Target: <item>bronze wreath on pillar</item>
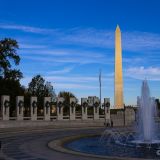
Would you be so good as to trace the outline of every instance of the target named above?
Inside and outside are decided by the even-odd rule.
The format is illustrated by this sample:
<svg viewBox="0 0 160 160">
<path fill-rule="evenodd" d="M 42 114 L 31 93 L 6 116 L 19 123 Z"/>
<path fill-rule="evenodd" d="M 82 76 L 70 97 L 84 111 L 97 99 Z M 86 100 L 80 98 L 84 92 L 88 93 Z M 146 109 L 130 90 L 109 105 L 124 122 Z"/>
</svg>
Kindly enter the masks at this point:
<svg viewBox="0 0 160 160">
<path fill-rule="evenodd" d="M 98 102 L 96 102 L 94 103 L 95 111 L 97 114 L 99 104 L 101 103 Z"/>
<path fill-rule="evenodd" d="M 33 108 L 37 107 L 37 102 L 35 101 L 32 102 L 32 106 Z"/>
<path fill-rule="evenodd" d="M 76 103 L 72 101 L 70 105 L 71 106 L 72 114 L 74 112 L 74 108 L 76 105 Z"/>
<path fill-rule="evenodd" d="M 63 109 L 61 109 L 63 106 L 63 102 L 59 101 L 58 104 L 59 110 L 59 114 L 61 114 L 61 110 Z"/>
<path fill-rule="evenodd" d="M 24 105 L 24 103 L 21 99 L 18 104 L 18 107 L 23 107 Z"/>
<path fill-rule="evenodd" d="M 46 114 L 48 114 L 48 111 L 51 104 L 49 101 L 46 101 L 45 105 L 46 109 Z"/>
<path fill-rule="evenodd" d="M 94 105 L 96 107 L 98 107 L 100 103 L 99 102 L 95 102 Z"/>
<path fill-rule="evenodd" d="M 4 101 L 4 106 L 5 108 L 10 107 L 10 102 L 7 100 Z"/>
<path fill-rule="evenodd" d="M 77 104 L 75 102 L 71 102 L 70 106 L 71 104 L 71 107 L 73 107 Z"/>
<path fill-rule="evenodd" d="M 45 106 L 47 108 L 51 107 L 50 106 L 50 102 L 48 101 L 46 101 Z"/>
<path fill-rule="evenodd" d="M 110 102 L 107 102 L 106 105 L 106 107 L 110 107 Z"/>
<path fill-rule="evenodd" d="M 58 107 L 62 107 L 63 106 L 63 102 L 59 101 L 58 103 Z"/>
<path fill-rule="evenodd" d="M 89 103 L 85 102 L 81 105 L 84 107 L 88 107 L 88 104 Z"/>
<path fill-rule="evenodd" d="M 105 106 L 107 109 L 107 113 L 109 113 L 110 103 L 111 102 L 107 102 L 105 105 Z"/>
<path fill-rule="evenodd" d="M 88 108 L 88 103 L 87 102 L 83 102 L 82 107 L 83 105 L 84 110 L 84 114 L 85 113 L 87 106 Z"/>
</svg>

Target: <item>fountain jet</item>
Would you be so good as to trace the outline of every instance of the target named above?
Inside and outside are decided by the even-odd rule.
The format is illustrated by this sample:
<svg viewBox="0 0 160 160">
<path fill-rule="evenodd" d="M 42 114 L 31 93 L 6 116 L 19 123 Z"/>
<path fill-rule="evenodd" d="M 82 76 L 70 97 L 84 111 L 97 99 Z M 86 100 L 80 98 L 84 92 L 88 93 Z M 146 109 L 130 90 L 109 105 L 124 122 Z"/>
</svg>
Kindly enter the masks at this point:
<svg viewBox="0 0 160 160">
<path fill-rule="evenodd" d="M 151 97 L 150 96 L 150 90 L 146 79 L 142 82 L 141 93 L 141 97 L 138 97 L 137 100 L 137 105 L 139 108 L 139 116 L 138 123 L 140 134 L 140 140 L 142 140 L 145 144 L 145 142 L 148 143 L 152 142 L 153 139 L 155 139 L 155 123 L 154 119 L 155 107 L 155 99 Z"/>
</svg>

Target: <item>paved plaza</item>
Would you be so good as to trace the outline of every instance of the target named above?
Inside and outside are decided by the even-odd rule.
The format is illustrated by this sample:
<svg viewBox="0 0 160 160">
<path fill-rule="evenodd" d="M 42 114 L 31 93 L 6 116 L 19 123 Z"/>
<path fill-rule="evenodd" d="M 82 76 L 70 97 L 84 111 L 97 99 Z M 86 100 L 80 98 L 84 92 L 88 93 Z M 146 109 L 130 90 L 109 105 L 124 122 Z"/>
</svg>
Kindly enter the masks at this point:
<svg viewBox="0 0 160 160">
<path fill-rule="evenodd" d="M 58 152 L 48 148 L 48 147 L 47 143 L 53 140 L 65 137 L 70 136 L 81 134 L 88 134 L 93 133 L 98 134 L 103 132 L 104 128 L 89 128 L 81 129 L 77 128 L 59 129 L 43 128 L 40 130 L 35 130 L 19 131 L 16 129 L 7 133 L 5 131 L 1 132 L 0 139 L 2 142 L 2 156 L 1 154 L 2 159 L 13 160 L 63 160 L 61 159 L 70 160 L 87 160 L 92 159 L 88 157 L 87 157 L 69 154 Z M 99 159 L 99 158 L 91 158 L 94 160 Z"/>
</svg>

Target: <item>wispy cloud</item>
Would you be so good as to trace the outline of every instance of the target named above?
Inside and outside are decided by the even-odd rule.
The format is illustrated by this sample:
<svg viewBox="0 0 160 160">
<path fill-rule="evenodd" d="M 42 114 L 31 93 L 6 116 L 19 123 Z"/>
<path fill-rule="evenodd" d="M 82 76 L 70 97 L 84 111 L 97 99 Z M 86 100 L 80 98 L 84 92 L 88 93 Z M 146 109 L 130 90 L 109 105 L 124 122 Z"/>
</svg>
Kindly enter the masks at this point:
<svg viewBox="0 0 160 160">
<path fill-rule="evenodd" d="M 60 38 L 61 41 L 65 43 L 80 44 L 80 45 L 91 46 L 98 47 L 109 48 L 113 48 L 114 46 L 114 33 L 113 31 L 103 30 L 98 30 L 93 28 L 89 28 L 85 29 L 77 28 L 68 34 Z"/>
<path fill-rule="evenodd" d="M 142 80 L 146 78 L 150 80 L 157 81 L 159 81 L 160 79 L 160 68 L 158 67 L 150 67 L 146 68 L 143 66 L 139 67 L 137 67 L 129 68 L 125 70 L 125 74 L 128 78 L 129 77 L 136 79 Z"/>
<path fill-rule="evenodd" d="M 129 64 L 133 63 L 133 64 L 137 63 L 141 63 L 144 59 L 145 58 L 138 57 L 136 58 L 124 58 L 122 59 L 123 63 L 129 63 Z"/>
<path fill-rule="evenodd" d="M 110 49 L 114 49 L 114 30 L 101 29 L 89 28 L 78 28 L 62 29 L 58 29 L 54 28 L 52 29 L 29 26 L 28 26 L 13 24 L 0 24 L 0 29 L 7 29 L 21 31 L 25 32 L 41 34 L 44 35 L 44 34 L 48 36 L 48 41 L 45 43 L 54 44 L 66 44 L 83 46 L 92 47 L 98 47 Z M 127 32 L 122 30 L 122 42 L 123 50 L 125 50 L 135 52 L 147 52 L 160 50 L 160 36 L 159 34 L 146 32 L 134 31 Z"/>
<path fill-rule="evenodd" d="M 97 77 L 95 76 L 85 76 L 79 75 L 81 76 L 71 75 L 73 76 L 69 75 L 67 76 L 45 76 L 45 78 L 51 81 L 56 81 L 54 82 L 58 81 L 56 82 L 60 81 L 58 82 L 65 82 L 63 81 L 67 82 L 82 83 L 87 83 L 88 81 L 88 83 L 97 81 L 98 83 L 98 75 Z"/>
<path fill-rule="evenodd" d="M 47 72 L 47 74 L 52 75 L 64 74 L 68 73 L 72 71 L 74 67 L 73 66 L 71 67 L 66 67 L 60 70 L 56 70 Z"/>
<path fill-rule="evenodd" d="M 72 54 L 69 52 L 60 50 L 48 49 L 41 49 L 37 48 L 37 49 L 32 48 L 32 50 L 30 47 L 30 50 L 21 50 L 21 54 L 24 55 L 33 55 L 31 56 L 36 55 L 38 58 L 38 55 L 43 56 L 47 55 L 58 56 L 63 56 L 67 55 L 65 56 Z"/>
<path fill-rule="evenodd" d="M 81 29 L 74 32 L 69 35 L 67 35 L 62 38 L 62 42 L 64 41 L 67 43 L 71 43 L 84 45 L 91 46 L 104 47 L 102 48 L 114 49 L 114 31 L 104 30 L 99 30 L 91 28 L 87 28 L 89 29 Z M 122 31 L 122 44 L 123 50 L 134 52 L 146 52 L 160 50 L 160 36 L 159 34 L 151 33 L 136 31 L 129 31 L 131 32 Z"/>
<path fill-rule="evenodd" d="M 31 44 L 22 44 L 24 43 L 20 44 L 20 48 L 21 50 L 28 49 L 43 49 L 48 47 L 45 45 Z"/>
<path fill-rule="evenodd" d="M 70 89 L 68 90 L 73 89 L 85 89 L 83 90 L 90 89 L 97 89 L 100 87 L 93 85 L 87 85 L 81 84 L 77 84 L 71 83 L 73 84 L 61 83 L 55 83 L 55 87 L 58 89 L 64 90 L 65 88 L 65 90 L 68 89 L 66 90 Z"/>
<path fill-rule="evenodd" d="M 35 48 L 38 47 L 37 45 L 33 45 L 34 48 L 29 48 L 29 50 L 21 50 L 21 54 L 23 55 L 27 55 L 25 54 L 30 55 L 30 54 L 33 55 L 48 55 L 63 56 L 69 56 L 69 55 L 74 57 L 77 56 L 81 56 L 90 58 L 94 57 L 92 58 L 104 58 L 104 54 L 103 54 L 100 52 L 91 51 L 87 51 L 79 49 L 57 49 L 59 48 L 55 49 L 51 49 L 50 50 L 49 45 L 47 49 L 43 48 L 43 47 L 47 47 L 45 46 L 39 46 L 42 47 L 42 48 L 40 49 L 36 48 L 38 49 Z"/>
<path fill-rule="evenodd" d="M 56 31 L 57 33 L 57 30 L 55 29 L 48 29 L 36 27 L 22 25 L 12 24 L 0 24 L 0 28 L 3 29 L 17 30 L 25 32 L 35 33 L 42 34 L 48 34 Z"/>
<path fill-rule="evenodd" d="M 69 81 L 69 78 L 61 77 L 45 77 L 46 80 L 52 82 L 52 84 L 56 90 L 65 90 L 80 89 L 96 89 L 99 87 L 92 84 L 89 84 L 81 83 L 81 81 L 78 82 L 77 80 L 75 83 L 75 79 L 71 81 Z M 32 77 L 26 77 L 21 80 L 22 85 L 27 86 L 30 81 L 31 81 Z"/>
<path fill-rule="evenodd" d="M 104 58 L 95 58 L 94 56 L 90 57 L 87 56 L 87 58 L 84 54 L 84 56 L 67 56 L 59 57 L 61 56 L 57 57 L 48 57 L 40 56 L 26 55 L 22 55 L 21 53 L 22 59 L 23 59 L 35 61 L 38 61 L 50 63 L 65 63 L 80 64 L 106 64 L 111 62 Z"/>
<path fill-rule="evenodd" d="M 75 75 L 65 75 L 67 76 L 59 75 L 60 76 L 54 75 L 56 76 L 52 75 L 48 75 L 44 76 L 47 81 L 49 81 L 57 83 L 62 83 L 66 82 L 67 84 L 70 83 L 77 84 L 81 84 L 85 85 L 84 84 L 88 85 L 90 84 L 97 83 L 97 84 L 99 83 L 99 79 L 98 75 L 96 76 L 87 76 L 77 75 L 73 74 Z M 108 82 L 109 82 L 113 81 L 113 77 L 109 75 L 108 77 L 108 75 L 104 75 L 103 77 L 103 81 Z M 26 77 L 24 77 L 24 79 L 22 81 L 25 86 L 32 78 L 33 77 L 28 76 Z"/>
<path fill-rule="evenodd" d="M 125 50 L 132 51 L 141 51 L 145 52 L 152 51 L 160 50 L 160 36 L 159 34 L 143 32 L 134 31 L 132 32 L 124 32 L 123 37 L 122 35 L 123 39 L 123 47 Z"/>
</svg>

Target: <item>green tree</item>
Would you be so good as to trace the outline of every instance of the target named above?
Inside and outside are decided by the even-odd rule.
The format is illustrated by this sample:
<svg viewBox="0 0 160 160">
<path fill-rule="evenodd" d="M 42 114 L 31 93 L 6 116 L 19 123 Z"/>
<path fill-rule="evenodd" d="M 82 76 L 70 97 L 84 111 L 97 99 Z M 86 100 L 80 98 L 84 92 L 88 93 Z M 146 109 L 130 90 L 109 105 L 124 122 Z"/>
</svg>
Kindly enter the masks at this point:
<svg viewBox="0 0 160 160">
<path fill-rule="evenodd" d="M 45 79 L 40 75 L 35 75 L 37 76 L 33 77 L 31 81 L 28 85 L 28 91 L 31 95 L 39 97 L 41 97 L 45 96 Z"/>
<path fill-rule="evenodd" d="M 75 97 L 76 99 L 76 97 L 73 93 L 64 91 L 60 91 L 62 92 L 59 92 L 58 97 L 63 97 L 64 99 L 64 105 L 65 103 L 64 110 L 64 114 L 68 114 L 69 113 L 70 99 L 71 97 Z"/>
<path fill-rule="evenodd" d="M 0 95 L 10 95 L 11 108 L 10 106 L 11 113 L 10 111 L 11 116 L 14 115 L 15 111 L 15 97 L 18 95 L 23 95 L 24 93 L 24 87 L 20 85 L 20 80 L 23 76 L 23 74 L 19 71 L 21 70 L 12 69 L 13 67 L 13 65 L 19 65 L 20 61 L 20 58 L 18 54 L 17 55 L 17 50 L 19 47 L 17 41 L 13 39 L 9 38 L 5 38 L 5 39 L 0 40 L 0 87 Z"/>
<path fill-rule="evenodd" d="M 45 79 L 40 75 L 35 75 L 37 76 L 33 77 L 31 81 L 28 85 L 28 93 L 33 96 L 37 96 L 38 100 L 38 112 L 43 108 L 43 104 L 44 100 L 43 102 L 45 96 L 51 96 L 52 98 L 56 95 L 55 94 L 53 87 L 50 82 L 45 82 Z"/>
<path fill-rule="evenodd" d="M 11 65 L 12 63 L 16 65 L 18 65 L 20 61 L 20 58 L 18 54 L 17 55 L 17 50 L 19 47 L 17 41 L 13 39 L 7 38 L 0 40 L 0 72 L 3 77 L 4 75 L 4 73 L 10 69 L 11 69 L 12 65 Z"/>
<path fill-rule="evenodd" d="M 50 81 L 49 83 L 48 80 L 45 84 L 45 90 L 46 96 L 50 96 L 52 100 L 52 102 L 55 102 L 56 100 L 56 96 L 55 91 Z"/>
<path fill-rule="evenodd" d="M 5 79 L 1 77 L 0 78 L 0 95 L 9 95 L 10 97 L 10 104 L 11 102 L 10 109 L 10 116 L 15 116 L 15 112 L 16 108 L 15 109 L 16 103 L 16 96 L 23 96 L 24 94 L 25 88 L 22 86 L 21 85 L 19 81 L 17 79 L 16 81 L 12 79 Z"/>
<path fill-rule="evenodd" d="M 4 78 L 5 80 L 9 80 L 10 79 L 11 80 L 18 81 L 23 78 L 23 75 L 21 71 L 20 73 L 20 70 L 13 69 L 12 71 L 11 69 L 4 72 Z"/>
</svg>

